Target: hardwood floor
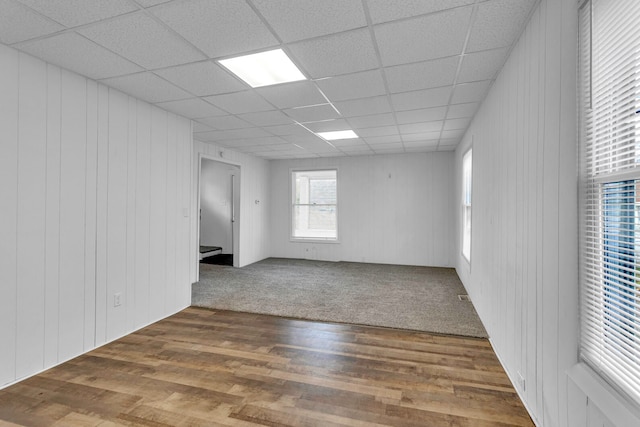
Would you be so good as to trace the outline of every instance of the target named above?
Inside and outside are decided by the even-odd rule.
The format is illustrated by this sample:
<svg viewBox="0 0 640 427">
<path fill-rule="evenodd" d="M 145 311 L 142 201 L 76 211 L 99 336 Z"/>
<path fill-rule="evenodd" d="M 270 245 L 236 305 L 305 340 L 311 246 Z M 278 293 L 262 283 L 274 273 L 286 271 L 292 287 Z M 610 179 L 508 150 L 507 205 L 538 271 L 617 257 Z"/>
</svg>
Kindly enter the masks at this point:
<svg viewBox="0 0 640 427">
<path fill-rule="evenodd" d="M 0 391 L 0 425 L 49 426 L 103 426 L 128 425 L 159 426 L 446 426 L 534 426 L 487 341 L 483 339 L 465 338 L 387 329 L 293 320 L 261 315 L 190 308 L 182 312 L 80 357 Z"/>
</svg>

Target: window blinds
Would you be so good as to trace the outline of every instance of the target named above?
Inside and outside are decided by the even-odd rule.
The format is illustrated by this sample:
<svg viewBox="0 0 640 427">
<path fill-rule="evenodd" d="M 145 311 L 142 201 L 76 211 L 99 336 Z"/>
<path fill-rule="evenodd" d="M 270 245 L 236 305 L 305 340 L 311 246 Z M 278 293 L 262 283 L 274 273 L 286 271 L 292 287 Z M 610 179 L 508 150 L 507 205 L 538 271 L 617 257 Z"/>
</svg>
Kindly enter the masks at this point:
<svg viewBox="0 0 640 427">
<path fill-rule="evenodd" d="M 640 24 L 640 2 L 636 0 L 593 0 L 580 7 L 580 77 L 579 86 L 582 208 L 581 249 L 581 357 L 613 385 L 640 404 Z"/>
</svg>

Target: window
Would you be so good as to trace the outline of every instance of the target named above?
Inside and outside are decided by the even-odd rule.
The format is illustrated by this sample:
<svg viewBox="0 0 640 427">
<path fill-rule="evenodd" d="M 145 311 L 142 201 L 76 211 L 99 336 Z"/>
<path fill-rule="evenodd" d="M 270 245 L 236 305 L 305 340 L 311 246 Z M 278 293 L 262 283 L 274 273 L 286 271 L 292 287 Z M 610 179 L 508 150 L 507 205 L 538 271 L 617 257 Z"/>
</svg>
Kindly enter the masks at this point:
<svg viewBox="0 0 640 427">
<path fill-rule="evenodd" d="M 292 239 L 325 240 L 337 240 L 337 170 L 312 170 L 310 171 L 292 171 Z"/>
<path fill-rule="evenodd" d="M 472 211 L 472 152 L 470 148 L 465 154 L 463 158 L 463 178 L 462 223 L 462 253 L 466 260 L 470 262 L 471 258 L 471 229 L 472 225 L 471 221 Z"/>
<path fill-rule="evenodd" d="M 640 25 L 640 3 L 636 0 L 592 0 L 585 3 L 580 10 L 580 94 L 581 213 L 581 358 L 618 390 L 640 404 Z"/>
</svg>

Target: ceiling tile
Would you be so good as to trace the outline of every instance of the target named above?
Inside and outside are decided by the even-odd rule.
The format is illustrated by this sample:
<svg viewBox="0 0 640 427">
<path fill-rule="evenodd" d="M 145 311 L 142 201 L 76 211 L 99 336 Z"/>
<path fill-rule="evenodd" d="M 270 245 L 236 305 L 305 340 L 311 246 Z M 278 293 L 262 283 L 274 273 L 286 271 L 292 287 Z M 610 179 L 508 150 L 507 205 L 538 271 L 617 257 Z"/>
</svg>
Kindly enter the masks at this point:
<svg viewBox="0 0 640 427">
<path fill-rule="evenodd" d="M 149 72 L 128 75 L 102 80 L 100 81 L 103 83 L 133 96 L 151 103 L 157 103 L 167 101 L 190 98 L 189 94 L 168 82 Z"/>
<path fill-rule="evenodd" d="M 246 90 L 248 86 L 224 70 L 218 65 L 210 61 L 200 62 L 177 66 L 170 68 L 155 71 L 155 73 L 170 81 L 176 85 L 197 96 L 203 96 L 220 94 Z"/>
<path fill-rule="evenodd" d="M 374 24 L 436 12 L 456 7 L 473 4 L 475 0 L 367 0 L 367 2 L 372 21 Z"/>
<path fill-rule="evenodd" d="M 381 154 L 379 155 L 386 154 L 401 154 L 405 153 L 404 147 L 393 148 L 385 149 L 378 149 L 378 148 L 374 146 L 372 148 L 375 154 Z"/>
<path fill-rule="evenodd" d="M 134 4 L 128 0 L 111 0 L 107 1 L 101 0 L 19 0 L 23 3 L 44 15 L 67 27 L 73 27 L 101 20 L 134 11 L 139 9 Z"/>
<path fill-rule="evenodd" d="M 374 27 L 375 34 L 380 50 L 383 65 L 387 66 L 433 59 L 461 54 L 466 36 L 466 30 L 470 21 L 472 7 L 464 7 L 408 20 L 378 25 Z M 429 42 L 417 42 L 419 40 Z"/>
<path fill-rule="evenodd" d="M 374 127 L 358 129 L 357 134 L 361 137 L 365 138 L 383 136 L 387 136 L 398 135 L 398 128 L 395 126 L 382 126 L 380 127 Z"/>
<path fill-rule="evenodd" d="M 324 98 L 314 83 L 310 81 L 302 81 L 282 84 L 255 89 L 258 93 L 271 103 L 280 109 L 323 104 L 328 101 Z"/>
<path fill-rule="evenodd" d="M 471 119 L 469 118 L 463 118 L 459 119 L 452 119 L 446 120 L 444 128 L 444 130 L 454 130 L 467 129 L 470 123 Z"/>
<path fill-rule="evenodd" d="M 460 141 L 460 138 L 456 138 L 452 139 L 440 139 L 439 146 L 442 147 L 449 147 L 453 146 L 453 147 L 457 146 Z"/>
<path fill-rule="evenodd" d="M 225 116 L 219 116 L 203 118 L 197 120 L 202 123 L 212 127 L 218 130 L 223 130 L 245 128 L 251 127 L 251 125 L 243 120 L 231 115 Z"/>
<path fill-rule="evenodd" d="M 403 135 L 408 134 L 415 133 L 438 132 L 442 129 L 443 121 L 430 121 L 432 122 L 427 122 L 408 124 L 400 125 L 399 127 L 400 131 Z"/>
<path fill-rule="evenodd" d="M 290 45 L 290 50 L 303 68 L 314 78 L 320 78 L 377 68 L 378 62 L 370 34 L 367 28 L 351 31 L 300 42 Z"/>
<path fill-rule="evenodd" d="M 19 49 L 46 61 L 96 80 L 138 72 L 144 69 L 117 55 L 74 32 L 68 32 L 50 37 L 24 43 L 19 45 Z"/>
<path fill-rule="evenodd" d="M 351 100 L 333 103 L 341 114 L 346 117 L 353 117 L 385 113 L 391 112 L 391 107 L 387 98 L 387 96 L 376 96 L 378 97 L 364 98 Z"/>
<path fill-rule="evenodd" d="M 469 117 L 473 117 L 477 110 L 480 103 L 463 103 L 461 104 L 454 104 L 450 105 L 447 114 L 447 119 L 464 118 Z"/>
<path fill-rule="evenodd" d="M 490 49 L 509 46 L 514 43 L 524 28 L 527 18 L 533 6 L 537 5 L 537 0 L 492 0 L 479 4 L 475 21 L 472 28 L 467 46 L 467 52 Z"/>
<path fill-rule="evenodd" d="M 225 130 L 224 133 L 225 136 L 224 139 L 233 139 L 252 138 L 273 137 L 268 134 L 260 128 L 247 128 L 245 129 L 235 129 Z"/>
<path fill-rule="evenodd" d="M 314 106 L 291 109 L 285 110 L 285 113 L 294 119 L 302 123 L 319 121 L 339 118 L 340 116 L 330 104 L 323 104 Z"/>
<path fill-rule="evenodd" d="M 367 144 L 362 140 L 358 138 L 349 139 L 330 141 L 336 148 L 343 150 L 350 148 L 356 147 L 360 147 L 360 149 L 368 148 Z"/>
<path fill-rule="evenodd" d="M 4 44 L 10 44 L 38 37 L 56 32 L 64 29 L 64 27 L 42 16 L 25 6 L 12 0 L 0 0 L 0 42 Z"/>
<path fill-rule="evenodd" d="M 439 144 L 437 139 L 433 140 L 413 141 L 403 143 L 404 144 L 406 149 L 416 148 L 421 147 L 435 147 Z"/>
<path fill-rule="evenodd" d="M 502 67 L 507 57 L 508 49 L 505 48 L 495 50 L 485 51 L 468 54 L 464 56 L 459 75 L 458 74 L 457 83 L 462 83 L 483 80 L 487 80 L 494 79 Z"/>
<path fill-rule="evenodd" d="M 83 35 L 103 46 L 123 56 L 133 62 L 148 69 L 166 67 L 204 59 L 203 55 L 153 19 L 143 13 L 136 13 L 123 16 L 78 30 Z"/>
<path fill-rule="evenodd" d="M 293 123 L 292 119 L 284 114 L 280 111 L 267 111 L 263 112 L 255 112 L 251 113 L 239 114 L 238 117 L 254 125 L 259 126 L 284 125 Z"/>
<path fill-rule="evenodd" d="M 391 96 L 393 105 L 397 111 L 411 110 L 441 106 L 448 104 L 451 92 L 451 87 L 444 87 L 442 88 L 438 88 L 394 94 Z"/>
<path fill-rule="evenodd" d="M 446 107 L 438 107 L 422 109 L 403 111 L 396 112 L 396 116 L 398 124 L 405 124 L 422 122 L 427 121 L 432 121 L 441 120 L 445 119 Z"/>
<path fill-rule="evenodd" d="M 459 129 L 461 130 L 446 130 L 442 132 L 441 137 L 443 139 L 454 139 L 461 138 L 464 134 L 465 130 L 463 129 Z"/>
<path fill-rule="evenodd" d="M 396 143 L 387 143 L 370 145 L 371 148 L 375 151 L 383 150 L 396 149 L 403 149 L 403 143 L 399 142 L 394 142 Z"/>
<path fill-rule="evenodd" d="M 383 114 L 378 114 L 366 116 L 355 117 L 347 118 L 348 121 L 354 129 L 369 127 L 395 125 L 395 120 L 393 114 L 389 113 L 385 113 Z"/>
<path fill-rule="evenodd" d="M 156 16 L 185 38 L 212 58 L 236 54 L 243 52 L 257 50 L 278 45 L 278 41 L 246 2 L 242 1 L 225 1 L 196 0 L 188 2 L 173 2 L 150 9 Z"/>
<path fill-rule="evenodd" d="M 195 133 L 204 132 L 208 132 L 214 130 L 213 128 L 207 125 L 205 125 L 196 121 L 194 121 L 193 124 L 193 132 Z"/>
<path fill-rule="evenodd" d="M 204 98 L 209 102 L 233 114 L 238 114 L 262 111 L 274 110 L 274 107 L 265 100 L 253 90 L 238 92 L 227 94 L 211 96 Z"/>
<path fill-rule="evenodd" d="M 350 130 L 351 126 L 343 119 L 338 119 L 334 120 L 328 120 L 319 122 L 315 122 L 304 124 L 308 129 L 313 132 L 324 132 L 331 131 Z"/>
<path fill-rule="evenodd" d="M 317 84 L 324 93 L 332 102 L 383 95 L 386 91 L 383 78 L 380 70 L 372 70 L 361 72 L 318 80 Z"/>
<path fill-rule="evenodd" d="M 426 141 L 437 140 L 440 136 L 440 132 L 424 132 L 422 133 L 417 133 L 403 134 L 402 139 L 405 143 L 409 142 L 418 141 Z"/>
<path fill-rule="evenodd" d="M 416 63 L 385 68 L 389 90 L 392 93 L 403 92 L 415 90 L 445 86 L 453 84 L 457 69 L 459 60 L 459 56 L 448 58 Z"/>
<path fill-rule="evenodd" d="M 477 82 L 460 84 L 455 86 L 452 101 L 453 104 L 481 101 L 484 97 L 492 81 L 489 80 Z"/>
<path fill-rule="evenodd" d="M 253 3 L 275 31 L 284 42 L 290 42 L 344 31 L 366 26 L 367 24 L 363 9 L 361 0 L 253 0 Z"/>
<path fill-rule="evenodd" d="M 156 104 L 159 107 L 172 112 L 191 119 L 196 119 L 206 117 L 227 115 L 227 113 L 208 103 L 198 98 L 191 98 L 182 100 L 165 102 Z"/>
<path fill-rule="evenodd" d="M 290 125 L 285 125 L 271 126 L 263 127 L 264 130 L 274 135 L 284 136 L 287 135 L 306 135 L 304 136 L 311 135 L 309 131 L 303 127 L 297 124 Z"/>
<path fill-rule="evenodd" d="M 384 144 L 397 143 L 401 143 L 401 139 L 400 135 L 388 135 L 386 136 L 381 136 L 365 137 L 364 139 L 368 144 L 373 145 Z"/>
<path fill-rule="evenodd" d="M 319 137 L 314 134 L 307 132 L 307 135 L 291 135 L 283 136 L 282 138 L 288 141 L 305 147 L 313 143 L 320 143 L 327 146 L 331 146 L 325 141 Z"/>
<path fill-rule="evenodd" d="M 159 4 L 166 3 L 169 1 L 173 1 L 171 0 L 136 0 L 137 3 L 146 8 L 147 7 L 151 7 Z"/>
</svg>

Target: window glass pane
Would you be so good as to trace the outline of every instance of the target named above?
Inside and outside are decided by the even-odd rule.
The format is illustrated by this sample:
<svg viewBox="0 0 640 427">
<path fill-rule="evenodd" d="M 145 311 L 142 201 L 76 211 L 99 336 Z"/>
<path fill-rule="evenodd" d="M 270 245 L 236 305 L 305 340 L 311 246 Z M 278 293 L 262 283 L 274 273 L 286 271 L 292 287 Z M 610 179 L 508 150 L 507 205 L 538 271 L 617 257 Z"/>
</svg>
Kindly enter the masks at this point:
<svg viewBox="0 0 640 427">
<path fill-rule="evenodd" d="M 309 198 L 311 204 L 336 204 L 336 179 L 311 179 L 309 187 L 310 196 Z"/>
<path fill-rule="evenodd" d="M 293 189 L 292 194 L 292 238 L 303 238 L 337 240 L 337 170 L 316 170 L 314 171 L 296 171 L 292 172 Z"/>
<path fill-rule="evenodd" d="M 300 206 L 294 206 L 294 228 L 293 233 L 294 237 L 299 237 L 322 238 L 326 239 L 331 238 L 335 239 L 337 235 L 337 223 L 336 206 L 323 206 L 304 205 Z"/>
</svg>

